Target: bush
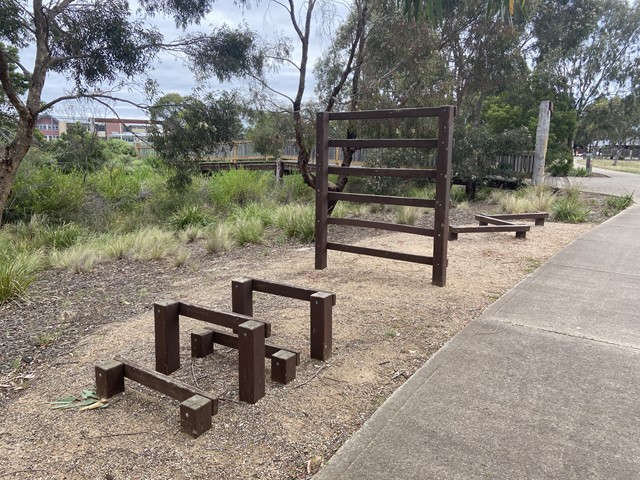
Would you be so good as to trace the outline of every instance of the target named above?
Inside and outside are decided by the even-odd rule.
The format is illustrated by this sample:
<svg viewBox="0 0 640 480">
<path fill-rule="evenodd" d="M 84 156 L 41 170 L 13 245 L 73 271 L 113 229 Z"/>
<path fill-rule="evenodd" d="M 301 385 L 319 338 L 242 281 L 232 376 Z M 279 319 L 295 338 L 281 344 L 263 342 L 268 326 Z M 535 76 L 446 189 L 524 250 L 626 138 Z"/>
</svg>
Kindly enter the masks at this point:
<svg viewBox="0 0 640 480">
<path fill-rule="evenodd" d="M 605 203 L 607 208 L 606 214 L 611 216 L 616 214 L 621 211 L 631 206 L 634 202 L 633 197 L 633 193 L 625 195 L 618 197 L 616 196 L 607 198 Z"/>
<path fill-rule="evenodd" d="M 169 225 L 176 230 L 182 230 L 190 226 L 204 226 L 211 223 L 212 218 L 206 209 L 197 205 L 190 206 L 184 206 L 169 217 Z"/>
<path fill-rule="evenodd" d="M 280 203 L 309 202 L 313 201 L 315 193 L 314 190 L 307 185 L 300 174 L 295 174 L 293 175 L 287 175 L 283 177 L 281 182 L 276 185 L 276 200 Z"/>
<path fill-rule="evenodd" d="M 175 253 L 178 246 L 178 239 L 171 233 L 156 227 L 140 230 L 134 236 L 132 248 L 133 259 L 142 261 L 159 260 Z"/>
<path fill-rule="evenodd" d="M 524 198 L 528 201 L 531 206 L 533 211 L 537 211 L 541 212 L 544 211 L 549 212 L 556 199 L 556 196 L 549 186 L 543 185 L 539 185 L 537 186 L 531 186 L 523 189 L 524 194 Z"/>
<path fill-rule="evenodd" d="M 227 224 L 221 223 L 211 230 L 205 235 L 205 248 L 207 252 L 211 254 L 225 252 L 231 249 L 233 244 L 231 234 L 231 230 Z"/>
<path fill-rule="evenodd" d="M 585 204 L 578 195 L 568 195 L 557 199 L 553 206 L 553 210 L 554 218 L 559 221 L 569 223 L 581 223 L 586 221 L 590 212 L 590 211 Z"/>
<path fill-rule="evenodd" d="M 244 207 L 238 207 L 233 210 L 231 217 L 232 221 L 240 219 L 247 219 L 251 218 L 258 219 L 265 228 L 273 224 L 273 206 L 266 203 L 252 203 Z"/>
<path fill-rule="evenodd" d="M 252 244 L 257 244 L 262 243 L 264 236 L 264 227 L 260 219 L 253 217 L 240 217 L 242 218 L 237 218 L 233 224 L 232 233 L 234 239 L 239 245 Z"/>
<path fill-rule="evenodd" d="M 547 172 L 551 175 L 555 177 L 559 177 L 568 176 L 571 171 L 573 167 L 573 159 L 569 156 L 560 156 L 554 160 L 551 164 L 547 166 Z"/>
<path fill-rule="evenodd" d="M 312 207 L 299 204 L 297 205 L 289 205 L 281 207 L 276 211 L 275 218 L 275 225 L 282 230 L 287 238 L 294 238 L 307 243 L 312 242 L 315 237 L 315 213 Z"/>
<path fill-rule="evenodd" d="M 28 223 L 21 221 L 15 224 L 6 226 L 6 231 L 12 238 L 12 242 L 17 250 L 30 252 L 41 249 L 51 250 L 67 248 L 77 243 L 82 237 L 86 235 L 85 229 L 73 223 L 65 223 L 61 225 L 49 225 L 47 216 L 37 214 L 32 216 Z"/>
<path fill-rule="evenodd" d="M 590 175 L 586 169 L 587 168 L 580 167 L 576 168 L 572 168 L 569 173 L 569 176 L 578 177 L 586 177 Z"/>
<path fill-rule="evenodd" d="M 21 297 L 25 295 L 29 287 L 36 280 L 36 272 L 40 264 L 40 259 L 39 255 L 27 254 L 20 254 L 12 257 L 6 256 L 0 251 L 0 305 L 1 305 L 16 297 Z"/>
<path fill-rule="evenodd" d="M 82 175 L 77 172 L 64 173 L 52 166 L 45 166 L 23 174 L 20 170 L 13 185 L 12 192 L 8 204 L 8 209 L 12 211 L 15 217 L 23 220 L 29 218 L 34 214 L 45 214 L 54 221 L 71 220 L 79 210 L 82 205 L 87 194 L 87 189 Z"/>
<path fill-rule="evenodd" d="M 526 198 L 520 197 L 514 194 L 505 193 L 497 199 L 497 203 L 500 213 L 522 213 L 530 211 L 532 207 L 530 203 Z"/>
<path fill-rule="evenodd" d="M 395 221 L 400 224 L 415 225 L 415 224 L 422 214 L 422 209 L 414 207 L 402 206 L 396 209 Z"/>
<path fill-rule="evenodd" d="M 221 209 L 228 211 L 237 206 L 247 205 L 254 202 L 260 202 L 264 200 L 272 184 L 271 179 L 271 175 L 260 172 L 240 169 L 216 173 L 210 180 L 210 185 L 211 197 L 215 205 Z"/>
</svg>

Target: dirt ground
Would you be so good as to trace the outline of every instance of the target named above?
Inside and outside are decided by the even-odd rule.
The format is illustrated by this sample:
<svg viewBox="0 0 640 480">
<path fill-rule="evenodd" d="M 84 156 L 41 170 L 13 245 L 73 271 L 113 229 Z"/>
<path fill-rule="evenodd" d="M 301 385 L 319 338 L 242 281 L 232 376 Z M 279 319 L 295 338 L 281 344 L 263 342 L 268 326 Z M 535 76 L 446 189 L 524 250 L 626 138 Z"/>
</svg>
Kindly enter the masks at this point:
<svg viewBox="0 0 640 480">
<path fill-rule="evenodd" d="M 84 275 L 50 271 L 34 286 L 30 300 L 1 307 L 2 331 L 0 337 L 0 478 L 33 479 L 184 479 L 225 478 L 304 479 L 335 452 L 391 394 L 460 329 L 562 247 L 595 225 L 589 224 L 570 225 L 549 222 L 544 226 L 533 226 L 524 241 L 511 234 L 460 234 L 460 239 L 450 243 L 446 288 L 431 286 L 431 267 L 330 251 L 328 269 L 315 271 L 313 246 L 271 241 L 264 245 L 242 248 L 220 256 L 206 255 L 201 245 L 192 245 L 188 265 L 176 269 L 163 262 L 138 263 L 130 260 L 111 261 Z M 255 293 L 254 316 L 272 321 L 272 343 L 302 351 L 302 358 L 295 381 L 285 386 L 270 382 L 267 362 L 267 395 L 254 406 L 237 402 L 237 351 L 221 348 L 205 359 L 190 359 L 189 334 L 204 325 L 196 321 L 181 321 L 182 367 L 174 376 L 220 396 L 220 413 L 213 418 L 213 428 L 195 440 L 180 432 L 178 402 L 127 380 L 126 392 L 110 399 L 109 408 L 94 411 L 52 410 L 47 402 L 94 386 L 94 364 L 120 355 L 149 367 L 154 367 L 152 302 L 164 299 L 183 300 L 225 310 L 231 310 L 230 282 L 241 275 L 337 293 L 333 322 L 333 356 L 327 364 L 309 359 L 309 318 L 308 303 Z M 349 237 L 358 245 L 429 255 L 432 240 L 405 234 L 358 235 Z M 458 213 L 457 224 L 471 223 L 473 211 Z M 332 241 L 340 234 L 329 232 Z"/>
</svg>

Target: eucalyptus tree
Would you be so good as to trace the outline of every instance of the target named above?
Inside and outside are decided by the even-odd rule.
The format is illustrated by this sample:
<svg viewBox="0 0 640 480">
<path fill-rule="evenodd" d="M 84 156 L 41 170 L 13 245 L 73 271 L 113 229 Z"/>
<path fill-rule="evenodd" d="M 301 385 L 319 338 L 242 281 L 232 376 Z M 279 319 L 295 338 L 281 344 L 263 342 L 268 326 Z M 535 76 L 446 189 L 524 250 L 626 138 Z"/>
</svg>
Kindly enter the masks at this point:
<svg viewBox="0 0 640 480">
<path fill-rule="evenodd" d="M 133 11 L 127 0 L 0 0 L 0 84 L 2 88 L 2 116 L 5 122 L 9 117 L 15 124 L 15 130 L 0 145 L 0 220 L 19 167 L 31 145 L 38 116 L 60 102 L 71 99 L 91 98 L 106 105 L 115 98 L 111 93 L 124 83 L 132 81 L 148 69 L 160 51 L 182 51 L 197 44 L 209 49 L 214 56 L 241 59 L 237 62 L 219 62 L 215 65 L 216 71 L 224 72 L 228 65 L 232 67 L 229 74 L 236 74 L 248 52 L 243 46 L 251 45 L 251 41 L 237 42 L 246 35 L 222 29 L 207 35 L 193 35 L 173 41 L 166 41 L 158 30 L 145 24 L 145 15 L 170 15 L 181 29 L 198 22 L 210 11 L 213 0 L 186 2 L 178 0 L 141 0 L 138 11 Z M 71 91 L 52 99 L 43 99 L 43 90 L 50 71 L 64 74 L 72 84 Z M 16 48 L 32 49 L 34 64 L 29 68 L 17 59 Z"/>
</svg>

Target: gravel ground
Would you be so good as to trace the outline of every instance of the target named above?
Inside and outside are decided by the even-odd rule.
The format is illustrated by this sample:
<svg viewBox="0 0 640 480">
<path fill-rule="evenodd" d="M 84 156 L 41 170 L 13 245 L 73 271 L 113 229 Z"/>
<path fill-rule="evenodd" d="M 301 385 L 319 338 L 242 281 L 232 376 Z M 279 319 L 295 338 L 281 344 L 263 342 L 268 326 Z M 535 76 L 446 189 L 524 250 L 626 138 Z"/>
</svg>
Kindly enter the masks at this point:
<svg viewBox="0 0 640 480">
<path fill-rule="evenodd" d="M 177 268 L 162 262 L 141 263 L 124 259 L 102 264 L 89 273 L 46 272 L 34 286 L 29 299 L 0 307 L 2 327 L 0 342 L 0 478 L 48 479 L 249 478 L 282 479 L 307 478 L 345 442 L 390 394 L 417 370 L 436 350 L 495 300 L 565 245 L 592 227 L 595 223 L 572 225 L 549 222 L 544 227 L 533 227 L 524 241 L 511 234 L 460 235 L 460 239 L 450 243 L 447 288 L 432 287 L 430 267 L 329 251 L 329 268 L 315 271 L 313 247 L 273 239 L 262 245 L 241 248 L 220 256 L 207 256 L 200 244 L 190 245 L 191 257 L 185 266 Z M 169 298 L 231 310 L 230 281 L 242 275 L 335 292 L 333 357 L 326 364 L 308 358 L 308 306 L 302 302 L 256 293 L 254 315 L 272 321 L 273 335 L 270 342 L 302 351 L 302 359 L 295 381 L 285 386 L 267 382 L 267 395 L 254 406 L 237 402 L 237 352 L 224 348 L 204 359 L 189 358 L 188 336 L 202 325 L 195 321 L 181 321 L 182 368 L 173 376 L 217 394 L 222 401 L 212 429 L 195 440 L 180 433 L 177 402 L 128 381 L 125 393 L 112 398 L 108 408 L 92 411 L 52 410 L 46 402 L 93 387 L 93 365 L 118 354 L 149 367 L 154 366 L 152 302 Z M 329 232 L 332 240 L 419 254 L 429 254 L 431 240 L 403 234 L 337 230 Z M 487 210 L 481 206 L 452 211 L 452 224 L 473 223 L 473 214 Z"/>
</svg>

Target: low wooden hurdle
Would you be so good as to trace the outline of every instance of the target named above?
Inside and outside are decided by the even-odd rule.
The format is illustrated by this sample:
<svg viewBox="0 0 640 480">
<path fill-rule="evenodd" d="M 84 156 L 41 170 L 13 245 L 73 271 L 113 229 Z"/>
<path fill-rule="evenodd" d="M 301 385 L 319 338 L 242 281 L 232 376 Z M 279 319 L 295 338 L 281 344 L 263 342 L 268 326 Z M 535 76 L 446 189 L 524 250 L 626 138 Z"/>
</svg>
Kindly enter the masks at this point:
<svg viewBox="0 0 640 480">
<path fill-rule="evenodd" d="M 544 225 L 544 221 L 550 215 L 546 212 L 531 212 L 533 213 L 511 214 L 483 214 L 475 215 L 475 219 L 479 222 L 479 226 L 450 226 L 449 233 L 449 240 L 457 240 L 459 233 L 476 233 L 499 232 L 515 232 L 516 238 L 526 238 L 526 232 L 530 231 L 530 226 L 527 224 L 515 224 L 509 220 L 522 220 L 527 219 L 535 221 L 535 225 Z"/>
<path fill-rule="evenodd" d="M 300 365 L 300 352 L 270 344 L 265 341 L 271 334 L 271 323 L 253 317 L 253 290 L 308 301 L 311 305 L 311 357 L 325 361 L 331 356 L 332 342 L 332 308 L 336 301 L 335 294 L 243 277 L 232 281 L 233 312 L 226 312 L 175 300 L 160 301 L 154 304 L 155 347 L 156 371 L 143 367 L 119 356 L 95 366 L 96 392 L 102 398 L 109 398 L 124 391 L 127 378 L 180 401 L 181 430 L 196 438 L 212 426 L 212 416 L 218 413 L 219 399 L 211 393 L 168 376 L 180 368 L 180 315 L 232 330 L 228 333 L 211 327 L 191 334 L 191 357 L 202 358 L 213 353 L 216 344 L 238 350 L 239 400 L 253 404 L 265 395 L 265 358 L 271 359 L 271 380 L 285 385 L 296 378 L 296 367 Z"/>
<path fill-rule="evenodd" d="M 136 364 L 117 355 L 114 360 L 103 362 L 95 366 L 96 388 L 97 395 L 102 398 L 109 398 L 125 390 L 125 377 L 180 401 L 181 430 L 195 438 L 212 427 L 212 416 L 218 414 L 219 400 L 212 394 Z"/>
<path fill-rule="evenodd" d="M 253 292 L 259 292 L 306 301 L 310 303 L 310 357 L 317 360 L 326 361 L 332 356 L 332 308 L 336 303 L 336 295 L 331 293 L 245 277 L 240 277 L 232 281 L 232 308 L 233 312 L 253 317 Z"/>
<path fill-rule="evenodd" d="M 191 354 L 201 358 L 214 352 L 213 344 L 217 343 L 239 350 L 239 400 L 254 404 L 265 395 L 265 376 L 264 357 L 272 359 L 272 380 L 287 383 L 295 378 L 295 366 L 299 364 L 299 353 L 297 352 L 265 343 L 265 338 L 271 336 L 271 326 L 269 322 L 257 320 L 247 315 L 220 311 L 179 301 L 168 300 L 154 304 L 155 326 L 156 370 L 167 375 L 177 370 L 180 366 L 179 317 L 184 316 L 231 329 L 238 333 L 227 333 L 213 329 L 209 329 L 191 336 Z"/>
</svg>

